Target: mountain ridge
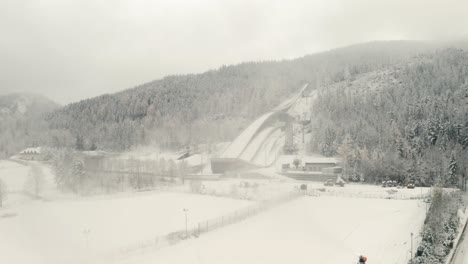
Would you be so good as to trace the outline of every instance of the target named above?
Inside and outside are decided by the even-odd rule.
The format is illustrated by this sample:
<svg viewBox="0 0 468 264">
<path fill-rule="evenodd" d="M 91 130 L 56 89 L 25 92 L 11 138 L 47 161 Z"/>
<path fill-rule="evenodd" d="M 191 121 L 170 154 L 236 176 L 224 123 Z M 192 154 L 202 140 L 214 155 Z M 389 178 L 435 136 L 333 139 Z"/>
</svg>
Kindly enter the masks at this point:
<svg viewBox="0 0 468 264">
<path fill-rule="evenodd" d="M 258 62 L 248 62 L 227 66 L 197 74 L 172 75 L 112 94 L 107 94 L 73 103 L 53 112 L 47 119 L 52 130 L 65 130 L 73 137 L 84 136 L 87 145 L 96 144 L 105 149 L 123 150 L 139 144 L 155 144 L 170 148 L 179 148 L 185 145 L 211 141 L 227 141 L 232 139 L 249 121 L 270 109 L 297 90 L 302 84 L 309 83 L 313 88 L 341 81 L 351 76 L 385 67 L 407 59 L 419 53 L 435 49 L 435 44 L 415 41 L 389 41 L 364 43 L 289 60 Z"/>
</svg>

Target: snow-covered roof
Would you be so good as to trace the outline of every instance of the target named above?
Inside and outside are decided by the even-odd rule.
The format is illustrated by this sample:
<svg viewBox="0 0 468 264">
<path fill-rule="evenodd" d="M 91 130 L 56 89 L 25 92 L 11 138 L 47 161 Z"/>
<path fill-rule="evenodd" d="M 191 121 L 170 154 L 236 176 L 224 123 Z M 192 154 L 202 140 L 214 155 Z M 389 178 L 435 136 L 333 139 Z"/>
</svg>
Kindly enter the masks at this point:
<svg viewBox="0 0 468 264">
<path fill-rule="evenodd" d="M 284 164 L 289 163 L 293 163 L 293 162 L 295 158 L 299 158 L 303 164 L 308 163 L 337 163 L 341 161 L 337 158 L 331 157 L 315 156 L 311 156 L 291 155 L 284 155 L 279 157 L 279 163 Z"/>
<path fill-rule="evenodd" d="M 83 154 L 87 156 L 109 156 L 118 155 L 118 153 L 109 152 L 97 150 L 95 151 L 82 151 L 82 155 Z"/>
<path fill-rule="evenodd" d="M 37 147 L 33 148 L 27 148 L 21 151 L 20 154 L 41 154 L 41 147 Z"/>
</svg>

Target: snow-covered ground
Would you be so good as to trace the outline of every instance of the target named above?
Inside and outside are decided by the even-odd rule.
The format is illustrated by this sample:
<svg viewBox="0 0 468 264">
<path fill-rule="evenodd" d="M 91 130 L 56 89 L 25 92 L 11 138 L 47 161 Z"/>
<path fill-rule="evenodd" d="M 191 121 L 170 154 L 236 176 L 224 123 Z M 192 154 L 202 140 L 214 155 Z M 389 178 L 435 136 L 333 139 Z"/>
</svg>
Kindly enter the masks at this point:
<svg viewBox="0 0 468 264">
<path fill-rule="evenodd" d="M 29 168 L 28 166 L 23 165 L 10 161 L 4 160 L 0 160 L 0 179 L 6 184 L 7 188 L 7 192 L 11 193 L 23 191 L 24 185 L 27 179 Z"/>
<path fill-rule="evenodd" d="M 124 262 L 135 264 L 164 263 L 171 264 L 182 263 L 225 264 L 233 263 L 253 264 L 262 263 L 275 264 L 292 263 L 296 264 L 325 263 L 332 264 L 357 263 L 357 254 L 364 254 L 368 256 L 368 263 L 391 264 L 407 263 L 410 247 L 410 233 L 418 233 L 422 227 L 425 214 L 425 209 L 419 201 L 408 200 L 362 199 L 350 199 L 339 197 L 314 197 L 306 196 L 290 203 L 285 204 L 240 223 L 203 235 L 197 239 L 145 255 L 139 256 Z"/>
<path fill-rule="evenodd" d="M 419 187 L 412 189 L 385 188 L 375 185 L 353 183 L 347 184 L 343 187 L 335 186 L 324 186 L 324 182 L 297 181 L 277 174 L 269 168 L 254 170 L 253 172 L 264 175 L 272 179 L 232 179 L 219 181 L 205 182 L 204 184 L 208 193 L 227 194 L 232 190 L 232 186 L 239 186 L 242 182 L 246 182 L 251 186 L 255 184 L 259 187 L 255 191 L 257 199 L 262 200 L 271 198 L 280 193 L 285 193 L 294 189 L 298 189 L 303 184 L 307 185 L 307 192 L 309 195 L 322 196 L 331 196 L 351 198 L 367 198 L 390 199 L 404 200 L 413 199 L 420 199 L 424 198 L 431 192 L 431 188 Z M 252 189 L 239 188 L 238 191 L 249 193 Z"/>
<path fill-rule="evenodd" d="M 184 208 L 188 209 L 188 228 L 195 227 L 198 222 L 221 216 L 250 205 L 250 201 L 184 193 L 150 192 L 87 197 L 57 196 L 49 195 L 54 199 L 36 200 L 25 197 L 23 202 L 10 204 L 0 210 L 0 253 L 3 263 L 61 263 L 108 263 L 114 260 L 135 263 L 282 263 L 293 259 L 299 263 L 322 263 L 328 258 L 327 263 L 352 263 L 355 252 L 369 255 L 370 263 L 402 263 L 407 256 L 409 232 L 418 233 L 425 211 L 425 204 L 418 200 L 363 199 L 350 197 L 372 197 L 402 199 L 417 198 L 427 193 L 428 189 L 393 189 L 397 193 L 389 194 L 390 189 L 371 185 L 351 184 L 344 187 L 324 187 L 322 183 L 306 182 L 308 189 L 320 196 L 306 196 L 292 203 L 288 203 L 237 224 L 221 229 L 141 257 L 133 254 L 121 259 L 115 253 L 145 242 L 185 227 Z M 208 189 L 229 193 L 238 185 L 236 192 L 250 192 L 259 194 L 257 199 L 270 199 L 276 195 L 290 191 L 304 183 L 279 177 L 260 180 L 233 179 L 204 183 Z M 28 176 L 29 167 L 9 161 L 0 161 L 0 177 L 15 190 L 21 191 Z M 49 166 L 33 163 L 41 168 L 49 182 L 50 190 L 46 194 L 54 193 L 51 174 Z M 275 168 L 271 167 L 260 170 L 265 175 L 274 174 Z"/>
<path fill-rule="evenodd" d="M 51 199 L 59 195 L 54 180 L 54 176 L 51 170 L 50 166 L 44 164 L 36 161 L 25 161 L 19 160 L 20 164 L 11 160 L 0 160 L 0 178 L 6 183 L 8 194 L 5 203 L 5 207 L 24 202 L 30 199 L 30 197 L 25 197 L 26 193 L 31 193 L 27 185 L 28 178 L 31 178 L 30 173 L 32 167 L 36 167 L 36 173 L 40 173 L 42 182 L 41 187 L 40 196 L 47 199 Z"/>
<path fill-rule="evenodd" d="M 316 182 L 306 183 L 309 192 L 317 194 L 321 196 L 336 196 L 354 198 L 369 198 L 392 199 L 420 199 L 425 197 L 431 192 L 431 188 L 423 187 L 418 187 L 414 189 L 410 189 L 404 188 L 400 189 L 396 188 L 384 188 L 376 185 L 358 184 L 350 183 L 352 184 L 346 184 L 345 187 L 333 186 L 326 186 L 322 183 Z"/>
<path fill-rule="evenodd" d="M 116 196 L 107 196 L 88 198 L 53 201 L 33 201 L 19 205 L 4 212 L 14 217 L 0 218 L 0 247 L 2 263 L 33 263 L 37 264 L 90 263 L 101 260 L 110 252 L 114 252 L 120 248 L 175 231 L 184 229 L 185 223 L 183 208 L 188 208 L 188 222 L 189 228 L 201 221 L 225 214 L 246 206 L 251 202 L 217 197 L 179 193 L 147 193 L 138 195 Z"/>
</svg>

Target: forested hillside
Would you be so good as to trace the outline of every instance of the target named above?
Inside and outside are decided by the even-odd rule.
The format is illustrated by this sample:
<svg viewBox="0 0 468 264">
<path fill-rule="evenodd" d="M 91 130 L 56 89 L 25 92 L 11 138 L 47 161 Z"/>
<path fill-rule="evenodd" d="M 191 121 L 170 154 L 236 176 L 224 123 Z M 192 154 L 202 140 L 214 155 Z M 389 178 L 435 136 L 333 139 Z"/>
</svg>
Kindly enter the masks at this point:
<svg viewBox="0 0 468 264">
<path fill-rule="evenodd" d="M 0 158 L 10 156 L 27 147 L 34 146 L 40 146 L 49 143 L 48 138 L 48 126 L 44 119 L 45 115 L 60 106 L 56 103 L 42 96 L 34 94 L 9 94 L 11 95 L 0 96 Z"/>
<path fill-rule="evenodd" d="M 417 54 L 435 48 L 432 44 L 409 41 L 393 41 L 367 43 L 307 56 L 292 60 L 251 63 L 245 63 L 233 66 L 226 66 L 200 74 L 190 75 L 171 76 L 158 80 L 115 94 L 101 96 L 69 105 L 52 113 L 48 117 L 52 145 L 57 147 L 74 146 L 79 142 L 77 147 L 87 149 L 94 145 L 102 149 L 123 150 L 141 144 L 154 144 L 168 148 L 178 148 L 187 144 L 205 143 L 232 140 L 236 134 L 255 117 L 271 109 L 300 88 L 305 83 L 309 83 L 311 87 L 319 87 L 348 79 L 359 74 L 381 69 L 405 60 Z"/>
<path fill-rule="evenodd" d="M 353 77 L 320 90 L 317 101 L 312 110 L 314 117 L 312 127 L 315 139 L 311 144 L 311 149 L 328 156 L 338 155 L 344 158 L 348 175 L 359 175 L 368 181 L 418 179 L 429 184 L 438 182 L 447 185 L 455 185 L 459 183 L 459 177 L 464 177 L 467 167 L 466 158 L 468 151 L 468 52 L 457 49 L 447 49 L 418 56 L 406 63 L 401 63 L 387 69 Z"/>
</svg>

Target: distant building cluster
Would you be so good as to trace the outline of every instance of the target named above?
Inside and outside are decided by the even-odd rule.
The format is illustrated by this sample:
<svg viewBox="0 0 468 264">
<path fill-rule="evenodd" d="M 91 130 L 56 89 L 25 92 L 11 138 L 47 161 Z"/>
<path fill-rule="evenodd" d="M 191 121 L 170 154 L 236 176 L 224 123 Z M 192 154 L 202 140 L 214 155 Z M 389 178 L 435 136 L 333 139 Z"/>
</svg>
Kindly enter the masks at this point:
<svg viewBox="0 0 468 264">
<path fill-rule="evenodd" d="M 42 151 L 41 147 L 37 147 L 33 148 L 27 148 L 23 150 L 19 153 L 19 158 L 25 160 L 44 160 L 45 158 Z"/>
</svg>

